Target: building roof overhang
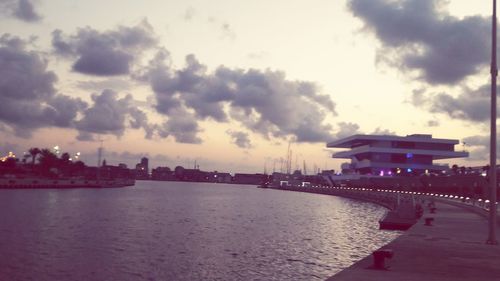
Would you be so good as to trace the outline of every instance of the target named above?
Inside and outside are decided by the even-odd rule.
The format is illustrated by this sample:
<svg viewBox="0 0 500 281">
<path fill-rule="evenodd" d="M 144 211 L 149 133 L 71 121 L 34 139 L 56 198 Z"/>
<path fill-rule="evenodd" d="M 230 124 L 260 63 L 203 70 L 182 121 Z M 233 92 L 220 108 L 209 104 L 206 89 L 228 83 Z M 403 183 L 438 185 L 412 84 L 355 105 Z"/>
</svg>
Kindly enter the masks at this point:
<svg viewBox="0 0 500 281">
<path fill-rule="evenodd" d="M 427 143 L 446 144 L 452 144 L 454 145 L 459 143 L 459 140 L 449 139 L 444 139 L 434 138 L 430 135 L 410 135 L 403 137 L 404 136 L 386 135 L 368 135 L 358 134 L 327 143 L 327 147 L 336 148 L 350 148 L 356 146 L 362 145 L 374 141 L 398 141 Z"/>
<path fill-rule="evenodd" d="M 396 148 L 373 147 L 367 146 L 360 146 L 347 151 L 340 151 L 333 154 L 331 158 L 344 158 L 349 159 L 359 154 L 364 153 L 375 153 L 398 154 L 406 154 L 410 153 L 414 155 L 421 155 L 432 156 L 433 160 L 438 160 L 442 159 L 467 157 L 469 156 L 468 152 L 433 150 L 414 149 Z"/>
</svg>

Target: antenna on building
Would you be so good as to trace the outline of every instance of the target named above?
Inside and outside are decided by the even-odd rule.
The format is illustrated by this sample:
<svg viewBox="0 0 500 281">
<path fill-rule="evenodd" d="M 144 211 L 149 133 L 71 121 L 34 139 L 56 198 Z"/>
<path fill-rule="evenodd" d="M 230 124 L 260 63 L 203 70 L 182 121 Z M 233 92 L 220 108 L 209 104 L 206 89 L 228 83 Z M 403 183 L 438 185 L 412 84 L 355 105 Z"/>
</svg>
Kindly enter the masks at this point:
<svg viewBox="0 0 500 281">
<path fill-rule="evenodd" d="M 287 174 L 289 174 L 290 167 L 289 167 L 290 165 L 289 164 L 291 156 L 290 144 L 290 140 L 288 143 L 287 153 L 286 162 L 286 169 L 285 169 Z"/>
<path fill-rule="evenodd" d="M 306 175 L 307 175 L 306 163 L 304 159 L 303 161 L 303 174 Z"/>
<path fill-rule="evenodd" d="M 100 179 L 100 172 L 101 162 L 103 151 L 103 141 L 100 136 L 99 137 L 98 141 L 100 142 L 100 145 L 97 152 L 98 152 L 97 172 L 96 175 L 97 181 L 101 180 Z"/>
<path fill-rule="evenodd" d="M 296 154 L 295 157 L 295 170 L 299 170 L 298 158 L 298 154 Z"/>
<path fill-rule="evenodd" d="M 98 152 L 98 157 L 97 166 L 98 168 L 101 167 L 101 161 L 103 153 L 103 140 L 99 137 L 98 141 L 100 142 L 100 145 L 97 152 Z"/>
</svg>

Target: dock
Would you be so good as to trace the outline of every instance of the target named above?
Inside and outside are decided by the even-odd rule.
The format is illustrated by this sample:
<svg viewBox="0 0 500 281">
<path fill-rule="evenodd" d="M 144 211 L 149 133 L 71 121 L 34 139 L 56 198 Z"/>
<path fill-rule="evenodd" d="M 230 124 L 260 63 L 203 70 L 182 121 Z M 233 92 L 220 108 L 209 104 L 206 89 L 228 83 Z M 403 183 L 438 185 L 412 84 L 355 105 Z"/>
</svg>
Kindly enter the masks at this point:
<svg viewBox="0 0 500 281">
<path fill-rule="evenodd" d="M 436 201 L 436 211 L 432 214 L 426 207 L 422 218 L 404 234 L 382 248 L 390 251 L 394 256 L 385 260 L 386 269 L 379 270 L 373 269 L 373 255 L 368 256 L 326 280 L 333 281 L 410 281 L 467 281 L 500 281 L 500 245 L 487 245 L 488 224 L 484 216 L 480 214 L 454 204 L 450 204 L 443 201 Z"/>
</svg>

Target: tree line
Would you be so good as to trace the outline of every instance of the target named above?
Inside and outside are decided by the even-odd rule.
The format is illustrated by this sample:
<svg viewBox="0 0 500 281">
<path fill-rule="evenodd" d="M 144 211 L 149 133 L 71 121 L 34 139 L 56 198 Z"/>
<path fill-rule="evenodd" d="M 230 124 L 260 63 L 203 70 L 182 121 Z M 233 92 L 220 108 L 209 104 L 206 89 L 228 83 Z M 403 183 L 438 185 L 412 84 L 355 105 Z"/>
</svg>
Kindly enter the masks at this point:
<svg viewBox="0 0 500 281">
<path fill-rule="evenodd" d="M 69 153 L 65 152 L 59 156 L 47 148 L 41 149 L 34 147 L 29 149 L 27 153 L 23 157 L 21 161 L 15 158 L 8 158 L 4 161 L 0 163 L 0 172 L 4 174 L 6 173 L 19 174 L 30 174 L 47 177 L 70 176 L 81 175 L 84 171 L 86 167 L 85 163 L 79 160 L 77 161 L 72 161 Z"/>
</svg>

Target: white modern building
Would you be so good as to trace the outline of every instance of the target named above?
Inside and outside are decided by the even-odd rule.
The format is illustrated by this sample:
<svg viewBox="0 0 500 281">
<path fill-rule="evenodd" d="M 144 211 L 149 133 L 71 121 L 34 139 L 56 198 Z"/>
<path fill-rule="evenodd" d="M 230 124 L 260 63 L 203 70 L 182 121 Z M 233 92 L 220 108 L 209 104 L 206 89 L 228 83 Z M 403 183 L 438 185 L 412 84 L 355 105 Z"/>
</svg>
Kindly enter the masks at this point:
<svg viewBox="0 0 500 281">
<path fill-rule="evenodd" d="M 413 134 L 405 137 L 389 135 L 355 135 L 328 143 L 326 147 L 333 148 L 342 148 L 345 150 L 336 152 L 331 156 L 334 158 L 342 158 L 351 160 L 349 167 L 343 167 L 343 170 L 351 170 L 352 173 L 363 175 L 375 175 L 382 176 L 400 174 L 410 174 L 439 173 L 450 168 L 447 164 L 437 164 L 432 162 L 435 160 L 468 157 L 468 152 L 464 152 L 455 151 L 454 147 L 460 141 L 452 139 L 444 139 L 432 138 L 432 135 L 422 134 Z"/>
</svg>

